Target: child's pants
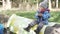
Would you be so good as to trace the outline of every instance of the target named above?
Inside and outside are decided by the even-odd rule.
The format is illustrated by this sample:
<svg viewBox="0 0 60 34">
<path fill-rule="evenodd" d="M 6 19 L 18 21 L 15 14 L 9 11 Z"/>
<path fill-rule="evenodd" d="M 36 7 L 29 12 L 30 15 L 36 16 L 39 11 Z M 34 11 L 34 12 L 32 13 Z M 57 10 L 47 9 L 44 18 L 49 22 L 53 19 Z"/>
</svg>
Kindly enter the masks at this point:
<svg viewBox="0 0 60 34">
<path fill-rule="evenodd" d="M 38 25 L 36 31 L 39 33 L 42 28 L 44 25 L 44 23 L 43 22 L 37 23 L 37 21 L 35 21 L 29 24 L 31 27 L 32 27 L 37 24 Z"/>
<path fill-rule="evenodd" d="M 35 21 L 29 24 L 31 27 L 32 27 L 36 25 L 36 24 L 40 27 L 41 27 L 45 24 L 43 22 L 37 23 L 37 21 Z"/>
<path fill-rule="evenodd" d="M 36 20 L 29 24 L 27 28 L 24 29 L 27 31 L 31 30 L 29 29 L 31 28 L 37 24 L 38 25 L 36 30 L 33 30 L 37 33 L 35 34 L 39 34 L 40 31 L 45 24 L 44 22 L 46 21 L 42 20 L 42 18 L 40 18 Z"/>
</svg>

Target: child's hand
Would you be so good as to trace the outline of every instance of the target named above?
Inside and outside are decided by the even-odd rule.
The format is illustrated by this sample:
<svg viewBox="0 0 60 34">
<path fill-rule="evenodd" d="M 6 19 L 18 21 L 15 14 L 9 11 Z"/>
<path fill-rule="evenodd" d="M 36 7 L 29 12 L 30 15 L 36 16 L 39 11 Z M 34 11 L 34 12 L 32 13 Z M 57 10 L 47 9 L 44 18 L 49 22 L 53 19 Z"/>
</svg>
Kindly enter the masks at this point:
<svg viewBox="0 0 60 34">
<path fill-rule="evenodd" d="M 41 17 L 42 17 L 42 13 L 41 13 L 39 14 L 37 15 Z"/>
</svg>

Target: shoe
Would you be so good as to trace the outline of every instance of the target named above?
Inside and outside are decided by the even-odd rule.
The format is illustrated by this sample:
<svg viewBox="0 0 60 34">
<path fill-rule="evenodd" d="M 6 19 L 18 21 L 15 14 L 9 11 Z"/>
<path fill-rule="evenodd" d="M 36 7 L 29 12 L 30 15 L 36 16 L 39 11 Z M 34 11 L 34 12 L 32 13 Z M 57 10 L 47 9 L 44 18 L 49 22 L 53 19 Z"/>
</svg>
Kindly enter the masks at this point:
<svg viewBox="0 0 60 34">
<path fill-rule="evenodd" d="M 28 33 L 29 32 L 31 31 L 27 28 L 24 28 L 24 31 L 25 29 Z"/>
<path fill-rule="evenodd" d="M 35 30 L 33 31 L 37 34 L 39 34 L 39 31 Z"/>
</svg>

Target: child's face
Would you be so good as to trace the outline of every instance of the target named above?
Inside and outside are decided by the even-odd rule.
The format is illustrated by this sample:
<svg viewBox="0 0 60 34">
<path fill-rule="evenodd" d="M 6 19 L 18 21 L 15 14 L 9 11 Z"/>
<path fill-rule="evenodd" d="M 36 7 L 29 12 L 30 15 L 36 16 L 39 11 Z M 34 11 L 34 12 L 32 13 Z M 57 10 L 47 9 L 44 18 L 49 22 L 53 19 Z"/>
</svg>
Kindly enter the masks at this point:
<svg viewBox="0 0 60 34">
<path fill-rule="evenodd" d="M 45 8 L 40 6 L 39 9 L 40 10 L 46 9 Z"/>
</svg>

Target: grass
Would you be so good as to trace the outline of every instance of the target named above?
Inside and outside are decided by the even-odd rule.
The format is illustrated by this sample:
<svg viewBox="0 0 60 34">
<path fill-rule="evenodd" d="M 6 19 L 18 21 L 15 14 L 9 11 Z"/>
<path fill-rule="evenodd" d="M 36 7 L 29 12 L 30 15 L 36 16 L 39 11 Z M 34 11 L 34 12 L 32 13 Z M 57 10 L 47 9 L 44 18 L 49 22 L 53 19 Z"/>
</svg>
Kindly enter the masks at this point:
<svg viewBox="0 0 60 34">
<path fill-rule="evenodd" d="M 49 21 L 56 22 L 60 22 L 60 12 L 51 12 L 51 19 L 50 17 Z"/>
<path fill-rule="evenodd" d="M 0 12 L 6 14 L 10 16 L 12 16 L 10 15 L 15 14 L 19 16 L 25 17 L 31 19 L 36 19 L 34 18 L 36 11 L 26 11 L 14 10 L 6 10 L 8 11 L 4 11 Z M 52 11 L 50 12 L 51 16 L 49 20 L 51 22 L 60 22 L 60 12 L 58 11 L 59 12 L 55 11 L 56 12 Z"/>
</svg>

